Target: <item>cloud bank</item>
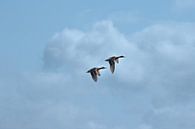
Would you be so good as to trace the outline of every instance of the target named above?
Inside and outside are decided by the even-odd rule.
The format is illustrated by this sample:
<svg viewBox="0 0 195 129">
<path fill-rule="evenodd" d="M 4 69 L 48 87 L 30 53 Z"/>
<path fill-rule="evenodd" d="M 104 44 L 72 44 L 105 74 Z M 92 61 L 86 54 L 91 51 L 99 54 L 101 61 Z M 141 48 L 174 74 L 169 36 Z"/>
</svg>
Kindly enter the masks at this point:
<svg viewBox="0 0 195 129">
<path fill-rule="evenodd" d="M 114 94 L 112 102 L 117 98 L 123 98 L 120 103 L 128 109 L 120 111 L 122 115 L 124 113 L 127 115 L 121 116 L 125 122 L 120 121 L 125 128 L 133 127 L 140 128 L 156 128 L 161 129 L 186 128 L 190 129 L 195 127 L 192 121 L 192 117 L 194 119 L 195 111 L 193 108 L 194 103 L 193 100 L 195 90 L 194 86 L 195 82 L 193 78 L 195 74 L 195 63 L 193 60 L 195 57 L 195 30 L 194 23 L 180 23 L 158 24 L 147 27 L 141 31 L 133 34 L 129 36 L 122 33 L 115 27 L 111 21 L 103 21 L 95 24 L 90 30 L 85 32 L 81 30 L 73 29 L 66 29 L 63 31 L 56 34 L 46 48 L 44 56 L 45 67 L 48 67 L 54 70 L 59 69 L 66 73 L 66 72 L 78 81 L 81 81 L 79 86 L 88 85 L 95 86 L 89 82 L 91 78 L 86 76 L 83 80 L 79 79 L 84 73 L 87 68 L 98 65 L 107 65 L 104 61 L 105 58 L 114 55 L 125 55 L 127 58 L 122 61 L 117 67 L 116 72 L 114 76 L 110 75 L 109 71 L 105 71 L 101 77 L 97 85 L 108 88 L 108 93 Z M 108 119 L 114 119 L 105 114 Z M 110 108 L 114 106 L 111 105 L 106 105 Z M 132 115 L 135 117 L 133 121 Z M 130 122 L 133 125 L 129 125 Z M 75 85 L 71 83 L 70 85 Z M 140 123 L 136 121 L 141 121 Z"/>
<path fill-rule="evenodd" d="M 17 80 L 8 83 L 7 81 L 1 82 L 1 91 L 8 93 L 10 88 L 14 90 L 9 94 L 1 94 L 1 105 L 0 128 L 4 129 L 8 129 L 12 128 L 17 129 L 25 128 L 32 129 L 51 129 L 55 128 L 62 129 L 66 128 L 71 129 L 127 129 L 131 128 L 138 129 L 194 129 L 195 109 L 194 94 L 195 90 L 194 86 L 195 82 L 194 78 L 195 74 L 195 41 L 195 27 L 194 23 L 180 23 L 158 24 L 149 26 L 138 32 L 128 35 L 119 31 L 112 21 L 102 21 L 94 24 L 88 31 L 84 31 L 77 29 L 66 28 L 61 32 L 56 33 L 46 47 L 44 53 L 44 71 L 39 73 L 20 75 Z M 108 66 L 104 59 L 113 55 L 125 55 L 126 57 L 117 65 L 115 74 L 112 76 L 109 70 L 102 71 L 102 75 L 99 79 L 97 83 L 94 83 L 89 75 L 85 73 L 89 68 L 96 66 Z"/>
</svg>

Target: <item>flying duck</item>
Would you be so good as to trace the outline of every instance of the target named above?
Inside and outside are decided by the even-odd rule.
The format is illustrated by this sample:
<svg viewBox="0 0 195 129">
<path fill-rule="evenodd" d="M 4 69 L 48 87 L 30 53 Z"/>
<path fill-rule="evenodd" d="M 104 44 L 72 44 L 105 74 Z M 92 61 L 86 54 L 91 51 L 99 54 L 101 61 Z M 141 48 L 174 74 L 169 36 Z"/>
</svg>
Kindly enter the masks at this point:
<svg viewBox="0 0 195 129">
<path fill-rule="evenodd" d="M 90 73 L 92 77 L 92 78 L 96 83 L 99 75 L 100 77 L 100 70 L 102 69 L 106 69 L 106 67 L 98 67 L 100 68 L 95 67 L 87 71 L 87 73 Z"/>
<path fill-rule="evenodd" d="M 115 68 L 115 62 L 118 63 L 119 63 L 119 58 L 124 58 L 124 56 L 113 56 L 109 58 L 104 61 L 108 61 L 110 66 L 110 69 L 113 75 Z"/>
</svg>

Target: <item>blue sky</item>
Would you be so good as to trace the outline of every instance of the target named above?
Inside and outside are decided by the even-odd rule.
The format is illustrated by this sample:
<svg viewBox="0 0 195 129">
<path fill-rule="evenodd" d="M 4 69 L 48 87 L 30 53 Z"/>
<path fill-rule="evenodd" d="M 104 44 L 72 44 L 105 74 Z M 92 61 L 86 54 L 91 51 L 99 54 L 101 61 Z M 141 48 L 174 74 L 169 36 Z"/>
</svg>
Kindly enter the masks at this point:
<svg viewBox="0 0 195 129">
<path fill-rule="evenodd" d="M 195 109 L 194 95 L 195 57 L 195 19 L 194 15 L 195 11 L 195 2 L 192 0 L 177 0 L 119 1 L 103 0 L 95 1 L 83 0 L 85 1 L 67 0 L 30 1 L 20 0 L 16 1 L 6 0 L 0 0 L 0 56 L 1 60 L 0 71 L 0 129 L 51 129 L 55 128 L 60 129 L 158 129 L 194 129 Z M 89 68 L 96 66 L 108 66 L 104 60 L 108 57 L 114 55 L 124 55 L 127 57 L 118 64 L 114 75 L 111 75 L 110 70 L 104 70 L 97 83 L 94 83 L 89 75 L 85 73 Z"/>
<path fill-rule="evenodd" d="M 74 28 L 85 29 L 89 28 L 92 23 L 102 20 L 109 19 L 113 20 L 122 31 L 127 32 L 133 32 L 138 29 L 142 29 L 146 25 L 158 22 L 174 21 L 178 21 L 185 22 L 194 21 L 193 14 L 193 6 L 192 9 L 187 9 L 187 13 L 185 8 L 180 11 L 175 6 L 176 1 L 158 1 L 154 0 L 144 1 L 130 1 L 132 2 L 125 1 L 121 2 L 117 1 L 83 1 L 76 5 L 77 1 L 62 1 L 64 0 L 41 2 L 37 0 L 33 1 L 25 1 L 21 0 L 19 1 L 1 1 L 0 9 L 1 23 L 1 32 L 0 32 L 2 36 L 1 41 L 4 47 L 0 48 L 8 48 L 10 50 L 4 49 L 2 51 L 6 57 L 10 56 L 14 62 L 13 64 L 17 64 L 20 68 L 22 64 L 17 63 L 21 61 L 15 61 L 16 59 L 18 60 L 17 55 L 19 54 L 21 58 L 25 58 L 27 64 L 21 67 L 34 67 L 32 64 L 40 59 L 41 53 L 50 36 L 57 31 L 59 31 L 66 27 L 70 27 Z M 25 50 L 29 50 L 28 51 L 29 56 L 26 57 Z M 13 48 L 9 48 L 9 47 L 12 43 Z M 12 51 L 11 55 L 9 51 Z M 27 58 L 30 56 L 32 58 Z M 39 55 L 35 54 L 39 53 Z"/>
</svg>

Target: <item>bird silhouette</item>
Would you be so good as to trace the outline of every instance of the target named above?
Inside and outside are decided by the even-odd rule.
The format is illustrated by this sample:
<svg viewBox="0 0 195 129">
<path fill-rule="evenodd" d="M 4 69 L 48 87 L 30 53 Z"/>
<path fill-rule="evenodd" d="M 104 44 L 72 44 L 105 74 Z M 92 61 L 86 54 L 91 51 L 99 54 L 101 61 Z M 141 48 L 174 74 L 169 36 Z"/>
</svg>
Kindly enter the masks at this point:
<svg viewBox="0 0 195 129">
<path fill-rule="evenodd" d="M 95 67 L 93 68 L 92 68 L 86 72 L 89 73 L 90 73 L 92 78 L 96 83 L 98 79 L 98 76 L 102 75 L 100 73 L 101 68 L 102 69 L 106 69 L 106 67 L 98 67 L 100 68 Z"/>
<path fill-rule="evenodd" d="M 106 61 L 109 63 L 110 67 L 110 69 L 112 73 L 113 74 L 115 70 L 115 62 L 118 63 L 119 63 L 119 58 L 124 58 L 124 56 L 113 56 L 105 60 Z"/>
</svg>

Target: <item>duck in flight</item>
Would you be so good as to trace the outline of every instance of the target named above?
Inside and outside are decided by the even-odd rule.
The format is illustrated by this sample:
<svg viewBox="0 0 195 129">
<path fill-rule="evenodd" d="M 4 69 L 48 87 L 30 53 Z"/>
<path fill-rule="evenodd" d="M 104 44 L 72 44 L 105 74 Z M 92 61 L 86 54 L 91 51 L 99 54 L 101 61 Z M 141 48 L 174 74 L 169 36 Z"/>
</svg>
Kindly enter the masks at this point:
<svg viewBox="0 0 195 129">
<path fill-rule="evenodd" d="M 90 73 L 92 78 L 96 83 L 99 75 L 100 77 L 100 70 L 102 69 L 106 69 L 106 67 L 98 67 L 100 68 L 95 67 L 87 71 L 87 73 Z"/>
<path fill-rule="evenodd" d="M 108 61 L 109 65 L 110 65 L 110 69 L 113 75 L 115 68 L 115 62 L 118 63 L 119 63 L 119 58 L 124 58 L 124 56 L 113 56 L 109 58 L 104 61 Z"/>
</svg>

